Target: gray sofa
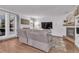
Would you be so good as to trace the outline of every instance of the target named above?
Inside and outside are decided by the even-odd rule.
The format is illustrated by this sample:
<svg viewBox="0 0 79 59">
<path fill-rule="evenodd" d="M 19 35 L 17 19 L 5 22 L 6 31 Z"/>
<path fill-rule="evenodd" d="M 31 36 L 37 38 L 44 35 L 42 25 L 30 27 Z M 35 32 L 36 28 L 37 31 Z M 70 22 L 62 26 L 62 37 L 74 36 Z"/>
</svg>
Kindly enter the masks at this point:
<svg viewBox="0 0 79 59">
<path fill-rule="evenodd" d="M 52 45 L 51 39 L 52 41 L 52 37 L 49 35 L 48 34 L 48 30 L 40 30 L 26 29 L 22 29 L 18 32 L 20 32 L 19 35 L 19 41 L 23 43 L 27 44 L 39 49 L 44 51 L 47 52 L 49 51 L 52 46 L 51 43 Z"/>
</svg>

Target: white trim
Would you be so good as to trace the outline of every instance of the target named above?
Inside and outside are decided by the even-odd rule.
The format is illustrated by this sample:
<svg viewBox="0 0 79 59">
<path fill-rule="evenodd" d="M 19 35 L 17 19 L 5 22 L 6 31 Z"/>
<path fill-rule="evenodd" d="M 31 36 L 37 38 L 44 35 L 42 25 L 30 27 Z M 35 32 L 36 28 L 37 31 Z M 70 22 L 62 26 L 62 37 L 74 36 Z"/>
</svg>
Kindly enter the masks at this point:
<svg viewBox="0 0 79 59">
<path fill-rule="evenodd" d="M 10 34 L 9 31 L 10 33 L 9 28 L 9 15 L 10 13 L 6 12 L 5 15 L 5 35 L 4 36 L 0 36 L 0 40 L 2 40 L 13 37 L 17 37 L 17 15 L 15 14 L 13 14 L 15 18 L 14 20 L 15 24 L 14 22 L 15 29 L 14 34 Z M 13 13 L 11 13 L 11 14 L 12 14 Z"/>
</svg>

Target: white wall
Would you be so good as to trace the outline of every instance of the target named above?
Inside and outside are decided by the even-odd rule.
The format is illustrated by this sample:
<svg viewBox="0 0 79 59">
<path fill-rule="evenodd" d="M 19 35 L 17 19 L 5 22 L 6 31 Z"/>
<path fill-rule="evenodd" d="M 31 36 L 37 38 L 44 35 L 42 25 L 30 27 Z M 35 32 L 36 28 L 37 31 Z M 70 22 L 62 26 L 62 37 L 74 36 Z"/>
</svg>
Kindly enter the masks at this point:
<svg viewBox="0 0 79 59">
<path fill-rule="evenodd" d="M 64 26 L 63 25 L 65 18 L 66 15 L 62 15 L 64 16 L 57 16 L 53 17 L 47 16 L 42 16 L 44 17 L 39 16 L 36 18 L 40 25 L 39 24 L 39 29 L 41 29 L 41 22 L 53 22 L 53 25 L 52 34 L 57 36 L 61 36 L 62 37 L 64 35 L 66 35 L 66 27 Z M 24 18 L 29 18 L 25 15 L 23 15 Z M 32 15 L 32 17 L 33 17 L 33 16 Z"/>
<path fill-rule="evenodd" d="M 40 22 L 53 22 L 53 29 L 50 30 L 52 30 L 52 34 L 57 36 L 61 36 L 62 37 L 64 35 L 66 35 L 66 28 L 67 27 L 63 26 L 65 18 L 66 15 L 62 15 L 64 16 L 58 16 L 52 17 L 48 16 L 50 17 L 47 16 L 40 19 Z"/>
<path fill-rule="evenodd" d="M 63 16 L 58 16 L 54 18 L 53 19 L 53 26 L 54 24 L 53 29 L 52 31 L 53 35 L 61 36 L 66 35 L 66 27 L 64 26 L 63 25 L 65 19 L 65 15 Z"/>
</svg>

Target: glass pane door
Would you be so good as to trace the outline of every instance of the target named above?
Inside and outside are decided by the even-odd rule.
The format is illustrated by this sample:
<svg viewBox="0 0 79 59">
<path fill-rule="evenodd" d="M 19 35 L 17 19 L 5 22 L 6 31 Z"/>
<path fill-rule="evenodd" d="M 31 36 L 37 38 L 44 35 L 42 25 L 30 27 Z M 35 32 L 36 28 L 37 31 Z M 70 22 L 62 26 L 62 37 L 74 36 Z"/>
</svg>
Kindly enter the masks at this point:
<svg viewBox="0 0 79 59">
<path fill-rule="evenodd" d="M 5 34 L 5 15 L 0 15 L 0 36 L 4 36 Z"/>
<path fill-rule="evenodd" d="M 9 29 L 10 33 L 9 31 L 10 34 L 15 34 L 15 16 L 13 14 L 9 14 Z"/>
</svg>

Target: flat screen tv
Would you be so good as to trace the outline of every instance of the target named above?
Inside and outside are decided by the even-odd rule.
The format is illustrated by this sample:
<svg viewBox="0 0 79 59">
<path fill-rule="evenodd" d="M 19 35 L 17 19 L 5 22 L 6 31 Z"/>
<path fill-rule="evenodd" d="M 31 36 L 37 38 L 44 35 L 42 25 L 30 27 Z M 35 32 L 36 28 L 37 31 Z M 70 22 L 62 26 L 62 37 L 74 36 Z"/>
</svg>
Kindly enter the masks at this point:
<svg viewBox="0 0 79 59">
<path fill-rule="evenodd" d="M 76 31 L 78 35 L 79 33 L 79 28 L 76 28 Z"/>
<path fill-rule="evenodd" d="M 52 29 L 52 22 L 41 22 L 41 27 L 44 29 Z"/>
</svg>

